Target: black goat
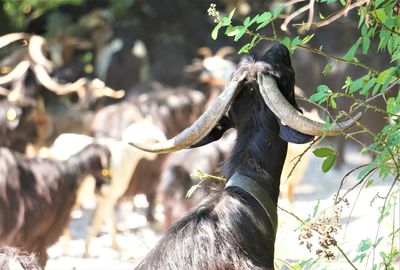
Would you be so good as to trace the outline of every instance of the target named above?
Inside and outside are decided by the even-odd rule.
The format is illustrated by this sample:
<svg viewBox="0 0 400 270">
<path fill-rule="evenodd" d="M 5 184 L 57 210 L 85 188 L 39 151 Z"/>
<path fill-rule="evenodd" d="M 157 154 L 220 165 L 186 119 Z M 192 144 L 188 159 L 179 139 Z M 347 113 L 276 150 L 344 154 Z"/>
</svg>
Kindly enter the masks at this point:
<svg viewBox="0 0 400 270">
<path fill-rule="evenodd" d="M 6 148 L 0 148 L 0 247 L 11 245 L 26 251 L 38 253 L 40 266 L 44 266 L 47 260 L 47 248 L 56 242 L 66 226 L 70 218 L 70 213 L 75 201 L 78 188 L 83 178 L 88 175 L 93 175 L 97 182 L 102 183 L 109 180 L 104 174 L 103 170 L 109 168 L 110 151 L 102 145 L 91 144 L 73 156 L 69 160 L 63 161 L 36 158 L 28 159 L 17 153 L 12 152 Z"/>
<path fill-rule="evenodd" d="M 168 229 L 171 225 L 184 216 L 194 207 L 198 205 L 210 192 L 213 189 L 223 189 L 223 183 L 214 179 L 203 179 L 201 183 L 201 188 L 188 198 L 186 195 L 189 189 L 194 185 L 198 184 L 200 180 L 192 176 L 196 169 L 200 169 L 209 174 L 216 175 L 220 173 L 218 169 L 222 162 L 227 157 L 230 152 L 233 141 L 236 134 L 233 132 L 226 135 L 220 140 L 200 148 L 195 148 L 173 153 L 169 155 L 162 169 L 162 173 L 160 177 L 160 183 L 157 189 L 157 198 L 163 207 L 164 219 L 161 225 L 163 230 Z"/>
<path fill-rule="evenodd" d="M 209 196 L 203 203 L 174 225 L 138 266 L 137 269 L 273 269 L 275 236 L 277 227 L 277 217 L 276 208 L 279 192 L 280 177 L 286 154 L 287 142 L 304 143 L 313 139 L 313 135 L 334 135 L 351 126 L 352 122 L 339 123 L 328 130 L 323 130 L 324 124 L 311 121 L 297 112 L 293 107 L 297 108 L 294 96 L 294 75 L 287 48 L 280 44 L 274 46 L 257 61 L 255 57 L 248 56 L 241 60 L 231 82 L 211 107 L 190 127 L 174 138 L 163 143 L 149 146 L 133 143 L 133 145 L 147 151 L 162 153 L 182 149 L 189 146 L 197 147 L 219 139 L 225 131 L 233 127 L 237 130 L 237 140 L 230 157 L 223 166 L 224 175 L 229 179 L 224 191 Z M 282 124 L 280 120 L 284 121 L 287 125 Z M 228 114 L 224 115 L 229 108 Z"/>
</svg>

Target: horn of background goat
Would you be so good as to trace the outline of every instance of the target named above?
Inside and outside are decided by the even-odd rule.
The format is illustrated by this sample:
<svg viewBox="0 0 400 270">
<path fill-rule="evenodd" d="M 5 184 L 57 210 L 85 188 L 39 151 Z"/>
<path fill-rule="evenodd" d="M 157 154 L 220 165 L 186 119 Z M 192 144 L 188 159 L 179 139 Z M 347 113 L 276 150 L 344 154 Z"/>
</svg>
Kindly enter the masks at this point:
<svg viewBox="0 0 400 270">
<path fill-rule="evenodd" d="M 16 65 L 16 67 L 10 71 L 10 72 L 3 76 L 0 76 L 0 85 L 6 84 L 14 81 L 18 79 L 24 75 L 28 70 L 30 66 L 30 62 L 28 60 L 24 60 L 22 61 Z"/>
<path fill-rule="evenodd" d="M 246 74 L 245 72 L 237 81 L 231 81 L 227 88 L 219 95 L 212 105 L 188 128 L 187 128 L 175 137 L 164 142 L 148 145 L 132 142 L 130 142 L 131 145 L 148 152 L 159 153 L 168 153 L 186 148 L 196 143 L 206 136 L 217 123 L 221 117 L 225 114 L 241 86 Z"/>
<path fill-rule="evenodd" d="M 48 59 L 46 57 L 43 52 L 43 48 L 46 43 L 46 39 L 40 36 L 34 35 L 30 37 L 28 49 L 30 57 L 35 64 L 38 64 L 45 67 L 47 71 L 51 70 L 53 66 L 52 62 Z"/>
<path fill-rule="evenodd" d="M 276 116 L 287 125 L 296 130 L 309 135 L 320 136 L 324 135 L 329 136 L 335 136 L 354 125 L 355 123 L 363 114 L 359 113 L 352 119 L 334 124 L 325 129 L 325 123 L 321 123 L 310 119 L 304 116 L 296 110 L 290 104 L 282 94 L 278 88 L 275 81 L 272 77 L 261 74 L 263 73 L 258 73 L 257 78 L 261 94 L 262 94 L 263 98 L 267 105 Z"/>
<path fill-rule="evenodd" d="M 8 45 L 9 44 L 14 42 L 18 40 L 25 39 L 29 37 L 29 35 L 24 33 L 9 33 L 11 34 L 7 34 L 0 37 L 0 48 L 2 48 Z"/>
<path fill-rule="evenodd" d="M 72 92 L 76 92 L 88 82 L 88 80 L 84 78 L 81 78 L 76 81 L 72 83 L 68 83 L 64 85 L 59 83 L 53 79 L 49 75 L 44 67 L 37 64 L 33 66 L 33 70 L 36 76 L 36 77 L 43 86 L 59 95 L 62 95 L 67 94 Z"/>
</svg>

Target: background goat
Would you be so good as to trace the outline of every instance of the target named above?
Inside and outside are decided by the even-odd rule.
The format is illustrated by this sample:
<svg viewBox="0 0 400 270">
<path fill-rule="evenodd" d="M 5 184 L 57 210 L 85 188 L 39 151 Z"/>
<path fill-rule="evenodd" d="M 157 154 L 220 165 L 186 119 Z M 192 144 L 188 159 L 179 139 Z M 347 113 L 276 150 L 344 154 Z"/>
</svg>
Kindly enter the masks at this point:
<svg viewBox="0 0 400 270">
<path fill-rule="evenodd" d="M 138 265 L 137 269 L 166 269 L 170 268 L 213 269 L 273 269 L 275 236 L 277 227 L 277 218 L 276 207 L 279 194 L 280 177 L 286 155 L 287 141 L 295 143 L 303 143 L 311 141 L 314 135 L 324 135 L 323 123 L 310 123 L 308 119 L 295 112 L 296 104 L 294 96 L 294 75 L 287 48 L 280 44 L 276 44 L 257 61 L 254 57 L 248 56 L 241 60 L 231 82 L 213 105 L 190 127 L 176 137 L 164 143 L 149 146 L 134 143 L 133 145 L 151 152 L 166 152 L 179 150 L 191 145 L 197 147 L 219 139 L 225 131 L 233 127 L 237 128 L 237 140 L 230 157 L 223 166 L 224 174 L 229 180 L 224 192 L 214 194 L 172 227 L 142 262 Z M 341 132 L 339 126 L 334 126 L 325 133 L 332 136 Z M 352 123 L 339 123 L 344 128 L 348 128 Z M 288 125 L 283 125 L 278 117 Z"/>
<path fill-rule="evenodd" d="M 110 184 L 101 188 L 96 207 L 89 230 L 87 234 L 85 248 L 85 256 L 89 256 L 89 250 L 92 239 L 99 233 L 100 227 L 108 216 L 111 218 L 112 226 L 112 247 L 119 250 L 119 246 L 116 240 L 116 229 L 117 222 L 115 213 L 118 200 L 122 197 L 129 185 L 132 175 L 141 159 L 154 160 L 157 155 L 152 153 L 148 153 L 131 147 L 127 143 L 133 138 L 147 143 L 164 141 L 165 137 L 162 131 L 147 121 L 142 121 L 131 125 L 125 130 L 122 136 L 122 141 L 118 141 L 110 138 L 93 138 L 85 135 L 75 134 L 63 134 L 58 137 L 51 148 L 51 155 L 57 157 L 68 158 L 68 156 L 89 144 L 94 142 L 103 145 L 109 149 L 111 153 L 110 174 L 111 175 Z"/>
<path fill-rule="evenodd" d="M 0 246 L 12 245 L 27 251 L 37 253 L 39 257 L 39 265 L 44 266 L 47 259 L 47 248 L 56 242 L 69 222 L 71 209 L 74 204 L 78 187 L 82 179 L 87 175 L 93 175 L 98 182 L 108 182 L 109 178 L 103 175 L 103 170 L 109 167 L 110 151 L 105 147 L 95 144 L 91 144 L 66 161 L 60 161 L 40 158 L 28 159 L 18 153 L 14 153 L 5 148 L 0 148 L 0 209 L 3 209 L 0 213 Z"/>
</svg>

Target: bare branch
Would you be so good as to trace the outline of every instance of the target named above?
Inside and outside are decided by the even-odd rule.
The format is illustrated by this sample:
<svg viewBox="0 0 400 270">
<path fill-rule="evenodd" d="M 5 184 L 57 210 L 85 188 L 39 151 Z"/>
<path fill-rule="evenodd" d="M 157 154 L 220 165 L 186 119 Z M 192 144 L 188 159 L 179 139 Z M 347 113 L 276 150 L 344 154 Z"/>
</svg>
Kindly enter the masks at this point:
<svg viewBox="0 0 400 270">
<path fill-rule="evenodd" d="M 327 17 L 326 19 L 320 22 L 316 23 L 315 22 L 312 26 L 313 28 L 317 28 L 325 26 L 335 21 L 343 16 L 347 16 L 348 12 L 353 9 L 361 6 L 365 4 L 370 2 L 370 0 L 360 0 L 362 1 L 358 1 L 350 5 L 351 1 L 348 1 L 345 7 L 340 11 Z"/>
<path fill-rule="evenodd" d="M 281 26 L 281 29 L 286 32 L 287 32 L 288 28 L 288 24 L 296 17 L 302 13 L 308 10 L 309 9 L 309 5 L 306 5 L 296 11 L 290 14 L 284 21 Z"/>
</svg>

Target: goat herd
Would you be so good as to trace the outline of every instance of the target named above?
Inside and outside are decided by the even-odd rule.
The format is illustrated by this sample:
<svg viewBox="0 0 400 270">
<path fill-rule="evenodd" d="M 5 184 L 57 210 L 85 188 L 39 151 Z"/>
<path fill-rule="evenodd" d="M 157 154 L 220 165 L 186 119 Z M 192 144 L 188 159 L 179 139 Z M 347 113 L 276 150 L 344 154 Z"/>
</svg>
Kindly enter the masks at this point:
<svg viewBox="0 0 400 270">
<path fill-rule="evenodd" d="M 287 142 L 298 144 L 310 143 L 317 136 L 334 136 L 353 125 L 353 120 L 337 123 L 326 130 L 323 123 L 314 121 L 302 115 L 294 97 L 294 74 L 287 49 L 282 44 L 274 45 L 261 57 L 246 55 L 237 66 L 223 58 L 223 53 L 207 56 L 203 63 L 219 62 L 217 72 L 205 64 L 200 66 L 208 75 L 203 77 L 201 86 L 172 89 L 158 83 L 149 83 L 136 92 L 127 94 L 108 88 L 99 80 L 80 79 L 73 83 L 64 84 L 50 76 L 57 68 L 45 57 L 46 41 L 40 36 L 15 33 L 0 37 L 0 48 L 21 41 L 23 45 L 0 63 L 4 75 L 0 77 L 0 155 L 0 246 L 2 250 L 0 266 L 12 269 L 12 264 L 20 263 L 23 269 L 39 269 L 33 258 L 23 252 L 38 254 L 38 267 L 44 267 L 47 260 L 47 248 L 55 243 L 67 228 L 73 207 L 78 203 L 79 189 L 87 175 L 94 178 L 97 203 L 86 238 L 85 255 L 89 257 L 91 243 L 106 218 L 112 219 L 112 246 L 117 248 L 115 208 L 121 198 L 142 193 L 146 195 L 149 205 L 146 215 L 148 221 L 155 221 L 153 213 L 157 200 L 164 208 L 164 219 L 161 227 L 168 231 L 136 269 L 273 269 L 275 235 L 277 228 L 277 204 L 281 176 L 288 146 Z M 215 188 L 198 191 L 189 199 L 185 198 L 186 191 L 196 182 L 191 176 L 194 166 L 212 174 L 219 174 L 228 179 L 226 184 L 216 183 Z M 77 95 L 79 102 L 71 103 L 67 95 Z M 233 71 L 230 79 L 220 77 L 229 69 Z M 218 92 L 226 81 L 225 91 Z M 170 153 L 185 148 L 193 149 Z M 105 99 L 110 103 L 97 102 Z"/>
</svg>

